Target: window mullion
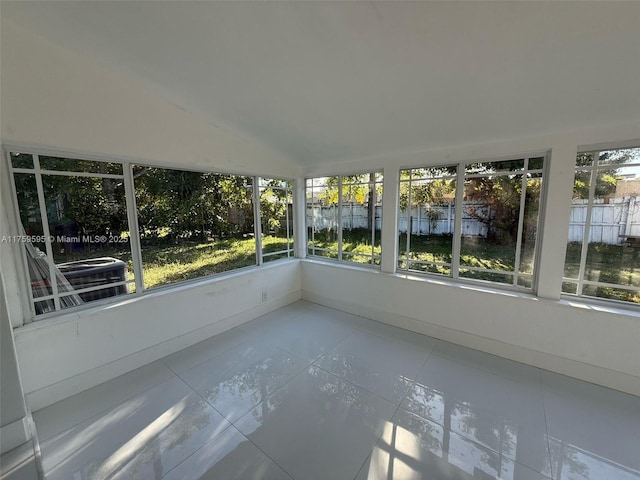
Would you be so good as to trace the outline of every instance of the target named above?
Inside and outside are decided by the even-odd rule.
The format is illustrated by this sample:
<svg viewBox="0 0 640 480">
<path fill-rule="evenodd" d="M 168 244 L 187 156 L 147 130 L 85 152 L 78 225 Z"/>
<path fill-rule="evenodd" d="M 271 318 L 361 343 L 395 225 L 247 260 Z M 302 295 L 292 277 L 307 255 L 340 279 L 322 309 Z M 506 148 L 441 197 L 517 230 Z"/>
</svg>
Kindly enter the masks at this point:
<svg viewBox="0 0 640 480">
<path fill-rule="evenodd" d="M 254 234 L 256 250 L 256 265 L 263 265 L 262 244 L 262 230 L 260 208 L 260 194 L 259 177 L 253 177 L 253 193 L 252 191 L 254 208 Z"/>
<path fill-rule="evenodd" d="M 452 257 L 451 272 L 452 278 L 457 279 L 459 276 L 461 242 L 463 199 L 464 201 L 465 173 L 465 164 L 461 163 L 457 167 L 456 188 L 454 222 L 454 230 L 452 250 Z"/>
<path fill-rule="evenodd" d="M 367 221 L 371 220 L 371 257 L 370 262 L 373 267 L 375 264 L 374 258 L 375 250 L 375 242 L 376 220 L 375 210 L 376 190 L 376 184 L 375 182 L 376 174 L 371 172 L 370 177 L 369 187 L 370 189 L 368 197 L 368 213 L 369 217 Z"/>
<path fill-rule="evenodd" d="M 413 180 L 412 178 L 413 174 L 410 170 L 408 185 L 407 213 L 407 217 L 406 250 L 406 262 L 405 264 L 406 270 L 409 270 L 410 249 L 410 245 L 412 229 L 411 213 L 412 211 L 412 200 Z"/>
<path fill-rule="evenodd" d="M 287 258 L 291 257 L 292 249 L 291 251 L 290 232 L 289 198 L 293 199 L 293 195 L 291 189 L 287 186 L 285 186 L 285 202 L 286 220 L 287 242 Z"/>
<path fill-rule="evenodd" d="M 586 264 L 590 234 L 591 218 L 596 186 L 598 161 L 600 152 L 593 152 L 593 167 L 590 173 L 590 181 L 588 201 L 587 206 L 587 210 L 583 235 L 583 240 L 581 248 L 580 263 L 577 290 L 577 295 L 582 295 L 583 284 L 586 271 Z"/>
<path fill-rule="evenodd" d="M 338 261 L 342 261 L 343 244 L 342 219 L 342 185 L 343 177 L 339 175 L 338 180 L 338 219 L 337 223 L 338 237 Z"/>
</svg>

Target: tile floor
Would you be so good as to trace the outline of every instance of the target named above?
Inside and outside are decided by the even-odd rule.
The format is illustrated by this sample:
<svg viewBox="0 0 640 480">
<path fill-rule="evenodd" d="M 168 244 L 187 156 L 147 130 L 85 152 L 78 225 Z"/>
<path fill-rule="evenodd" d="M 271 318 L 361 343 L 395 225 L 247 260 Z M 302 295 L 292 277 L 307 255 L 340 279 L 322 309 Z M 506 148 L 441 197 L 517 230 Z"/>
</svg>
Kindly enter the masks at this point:
<svg viewBox="0 0 640 480">
<path fill-rule="evenodd" d="M 48 480 L 129 479 L 356 480 L 460 479 L 557 480 L 640 480 L 640 399 L 314 304 L 301 301 L 34 413 L 46 475 Z"/>
</svg>

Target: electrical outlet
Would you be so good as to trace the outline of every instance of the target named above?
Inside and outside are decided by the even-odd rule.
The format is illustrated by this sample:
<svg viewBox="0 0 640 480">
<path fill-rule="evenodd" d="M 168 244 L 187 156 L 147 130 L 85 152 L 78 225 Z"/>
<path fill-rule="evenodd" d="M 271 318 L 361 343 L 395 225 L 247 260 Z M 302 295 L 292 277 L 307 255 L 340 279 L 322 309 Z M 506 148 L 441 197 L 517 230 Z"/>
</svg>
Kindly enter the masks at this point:
<svg viewBox="0 0 640 480">
<path fill-rule="evenodd" d="M 262 302 L 266 302 L 268 299 L 268 295 L 267 291 L 262 291 Z"/>
</svg>

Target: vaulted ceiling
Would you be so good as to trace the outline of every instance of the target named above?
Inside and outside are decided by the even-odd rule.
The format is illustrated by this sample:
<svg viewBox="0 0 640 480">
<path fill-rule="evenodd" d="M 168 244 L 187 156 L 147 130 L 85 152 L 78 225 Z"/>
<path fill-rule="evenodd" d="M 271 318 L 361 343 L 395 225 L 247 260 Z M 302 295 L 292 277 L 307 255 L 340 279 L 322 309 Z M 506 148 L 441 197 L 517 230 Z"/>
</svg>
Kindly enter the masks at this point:
<svg viewBox="0 0 640 480">
<path fill-rule="evenodd" d="M 304 165 L 324 161 L 334 161 L 476 143 L 640 120 L 640 2 L 510 2 L 182 2 L 14 2 L 2 1 L 0 14 L 48 39 L 125 75 L 134 75 L 179 106 L 266 143 Z"/>
</svg>

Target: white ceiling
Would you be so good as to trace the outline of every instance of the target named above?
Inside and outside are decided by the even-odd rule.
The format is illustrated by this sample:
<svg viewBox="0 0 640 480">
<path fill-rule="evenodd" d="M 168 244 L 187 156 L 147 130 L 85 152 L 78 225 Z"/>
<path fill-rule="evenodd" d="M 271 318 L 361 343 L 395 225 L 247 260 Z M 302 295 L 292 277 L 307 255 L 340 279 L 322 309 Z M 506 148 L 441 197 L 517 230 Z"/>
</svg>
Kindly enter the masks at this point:
<svg viewBox="0 0 640 480">
<path fill-rule="evenodd" d="M 303 164 L 357 158 L 492 141 L 614 123 L 640 121 L 640 2 L 619 3 L 533 2 L 496 3 L 480 2 L 125 2 L 1 2 L 2 15 L 64 47 L 79 52 L 116 71 L 142 78 L 154 89 L 185 108 L 258 139 Z"/>
</svg>

